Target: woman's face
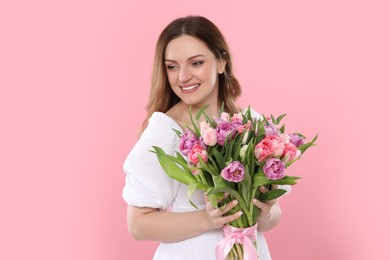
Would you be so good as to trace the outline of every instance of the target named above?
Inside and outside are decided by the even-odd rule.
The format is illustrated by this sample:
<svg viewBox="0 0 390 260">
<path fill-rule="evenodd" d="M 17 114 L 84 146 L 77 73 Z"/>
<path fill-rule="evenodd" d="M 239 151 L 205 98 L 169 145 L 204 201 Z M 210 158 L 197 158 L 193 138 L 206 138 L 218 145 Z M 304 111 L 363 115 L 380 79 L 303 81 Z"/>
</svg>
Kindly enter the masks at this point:
<svg viewBox="0 0 390 260">
<path fill-rule="evenodd" d="M 225 61 L 216 58 L 214 54 L 210 51 L 205 43 L 191 36 L 183 35 L 169 42 L 166 48 L 165 55 L 165 66 L 171 88 L 174 92 L 182 101 L 185 105 L 202 106 L 207 104 L 212 105 L 217 105 L 218 99 L 218 74 L 223 73 L 225 66 Z"/>
</svg>

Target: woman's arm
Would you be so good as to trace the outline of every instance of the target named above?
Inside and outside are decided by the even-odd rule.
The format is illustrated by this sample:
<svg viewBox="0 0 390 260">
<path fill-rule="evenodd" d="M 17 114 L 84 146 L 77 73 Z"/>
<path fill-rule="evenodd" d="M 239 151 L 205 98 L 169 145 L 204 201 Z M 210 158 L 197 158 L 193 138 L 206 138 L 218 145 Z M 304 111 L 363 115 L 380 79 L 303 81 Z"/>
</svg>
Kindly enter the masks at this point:
<svg viewBox="0 0 390 260">
<path fill-rule="evenodd" d="M 226 216 L 222 215 L 227 212 L 237 205 L 237 202 L 233 201 L 228 204 L 224 210 L 216 209 L 212 207 L 208 200 L 206 200 L 206 209 L 192 212 L 172 212 L 162 211 L 158 209 L 150 208 L 145 208 L 130 206 L 127 207 L 127 220 L 129 233 L 137 240 L 149 240 L 165 242 L 178 242 L 198 235 L 211 230 L 223 227 L 224 224 L 235 220 L 241 216 L 242 212 L 237 212 L 231 215 Z"/>
<path fill-rule="evenodd" d="M 279 204 L 277 200 L 264 203 L 257 200 L 258 201 L 254 201 L 254 204 L 262 210 L 258 219 L 258 230 L 262 232 L 264 232 L 270 230 L 276 226 L 279 222 L 281 217 L 281 209 Z"/>
<path fill-rule="evenodd" d="M 266 202 L 262 202 L 256 199 L 253 199 L 253 204 L 261 210 L 257 223 L 258 223 L 258 230 L 262 232 L 264 232 L 270 230 L 276 226 L 279 222 L 281 217 L 281 209 L 277 199 L 268 201 Z M 264 193 L 268 191 L 264 186 L 260 186 L 260 191 Z M 277 186 L 273 184 L 273 188 L 277 188 Z"/>
</svg>

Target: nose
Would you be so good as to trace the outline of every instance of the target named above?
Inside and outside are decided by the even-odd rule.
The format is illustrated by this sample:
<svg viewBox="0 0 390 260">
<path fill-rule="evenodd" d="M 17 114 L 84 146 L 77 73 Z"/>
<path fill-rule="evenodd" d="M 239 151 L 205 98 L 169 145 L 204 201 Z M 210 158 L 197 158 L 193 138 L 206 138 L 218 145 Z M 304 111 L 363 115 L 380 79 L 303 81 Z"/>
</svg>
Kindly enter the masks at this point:
<svg viewBox="0 0 390 260">
<path fill-rule="evenodd" d="M 186 66 L 182 66 L 180 69 L 179 77 L 179 81 L 182 83 L 186 82 L 190 80 L 192 76 L 189 70 Z"/>
</svg>

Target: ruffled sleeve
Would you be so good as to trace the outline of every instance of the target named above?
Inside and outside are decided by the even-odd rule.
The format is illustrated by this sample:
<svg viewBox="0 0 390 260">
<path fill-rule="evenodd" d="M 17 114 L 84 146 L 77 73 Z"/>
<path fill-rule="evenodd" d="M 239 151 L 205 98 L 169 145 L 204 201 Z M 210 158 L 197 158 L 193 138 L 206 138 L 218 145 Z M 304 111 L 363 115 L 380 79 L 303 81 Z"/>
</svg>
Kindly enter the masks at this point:
<svg viewBox="0 0 390 260">
<path fill-rule="evenodd" d="M 164 171 L 159 163 L 156 155 L 149 150 L 153 150 L 152 146 L 157 146 L 161 148 L 168 154 L 173 154 L 177 151 L 180 140 L 172 128 L 180 130 L 180 127 L 174 120 L 163 113 L 154 112 L 149 120 L 148 126 L 144 131 L 139 140 L 135 145 L 127 157 L 123 165 L 124 172 L 126 173 L 126 181 L 122 195 L 127 204 L 132 206 L 158 208 L 165 211 L 171 205 L 177 193 L 179 187 L 179 183 L 168 176 Z"/>
</svg>

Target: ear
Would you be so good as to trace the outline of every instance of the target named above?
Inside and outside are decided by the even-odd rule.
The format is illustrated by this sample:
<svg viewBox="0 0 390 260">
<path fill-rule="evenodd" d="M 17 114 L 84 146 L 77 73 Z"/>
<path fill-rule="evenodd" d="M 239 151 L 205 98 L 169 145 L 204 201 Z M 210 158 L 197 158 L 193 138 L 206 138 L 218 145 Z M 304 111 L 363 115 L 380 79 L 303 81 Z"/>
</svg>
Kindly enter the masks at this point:
<svg viewBox="0 0 390 260">
<path fill-rule="evenodd" d="M 226 64 L 226 60 L 224 58 L 220 58 L 218 64 L 218 72 L 219 74 L 223 74 L 225 70 Z"/>
</svg>

